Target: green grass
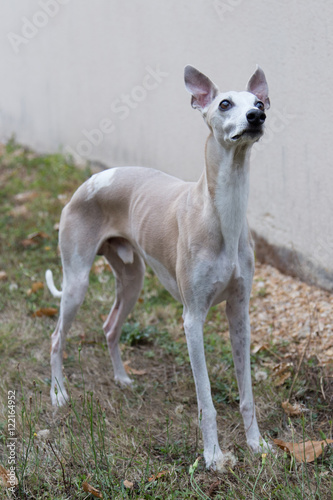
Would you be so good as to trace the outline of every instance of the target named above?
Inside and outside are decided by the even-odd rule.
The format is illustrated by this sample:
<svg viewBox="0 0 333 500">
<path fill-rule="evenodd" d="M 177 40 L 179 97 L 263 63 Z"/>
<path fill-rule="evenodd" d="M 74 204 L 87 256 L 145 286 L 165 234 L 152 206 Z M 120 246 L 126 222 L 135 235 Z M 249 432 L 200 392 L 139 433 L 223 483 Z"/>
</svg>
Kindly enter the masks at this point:
<svg viewBox="0 0 333 500">
<path fill-rule="evenodd" d="M 332 495 L 333 452 L 329 449 L 314 463 L 299 464 L 282 451 L 264 456 L 252 454 L 247 448 L 239 408 L 239 398 L 234 373 L 226 319 L 223 305 L 211 308 L 205 327 L 205 345 L 214 401 L 218 414 L 219 437 L 222 448 L 233 452 L 238 461 L 235 467 L 221 474 L 205 469 L 202 457 L 202 440 L 197 424 L 196 397 L 182 325 L 181 308 L 165 291 L 151 271 L 147 269 L 144 289 L 136 306 L 124 325 L 121 342 L 122 356 L 141 375 L 132 375 L 135 387 L 122 390 L 113 381 L 111 364 L 102 328 L 102 316 L 107 314 L 114 299 L 113 275 L 107 269 L 101 274 L 92 272 L 86 299 L 77 316 L 65 346 L 64 371 L 71 400 L 69 405 L 56 411 L 50 405 L 50 371 L 49 362 L 50 336 L 56 324 L 56 317 L 34 317 L 33 313 L 42 307 L 60 307 L 44 287 L 31 294 L 32 284 L 44 281 L 45 269 L 52 268 L 57 286 L 62 280 L 55 225 L 59 221 L 64 195 L 68 198 L 91 173 L 76 168 L 59 155 L 38 156 L 11 141 L 3 150 L 0 159 L 0 271 L 6 271 L 6 279 L 0 281 L 0 364 L 2 373 L 0 392 L 0 464 L 8 469 L 10 430 L 8 391 L 15 391 L 15 468 L 19 484 L 15 488 L 14 498 L 37 499 L 94 499 L 84 488 L 85 481 L 103 494 L 103 498 L 122 499 L 132 498 L 143 499 L 329 499 Z M 293 359 L 292 376 L 280 387 L 274 386 L 271 367 L 288 347 L 284 342 L 273 344 L 268 338 L 269 349 L 255 354 L 251 359 L 253 374 L 258 366 L 269 374 L 266 380 L 254 381 L 254 391 L 260 428 L 268 439 L 302 440 L 332 438 L 332 385 L 325 384 L 325 399 L 322 394 L 321 379 L 330 376 L 311 358 L 302 364 L 293 388 L 293 401 L 305 403 L 308 411 L 289 420 L 280 405 L 287 398 L 300 360 Z M 251 307 L 260 307 L 260 301 L 266 297 L 266 289 L 261 289 Z M 18 201 L 17 193 L 37 192 L 37 196 Z M 0 485 L 0 498 L 11 498 L 10 492 Z"/>
</svg>

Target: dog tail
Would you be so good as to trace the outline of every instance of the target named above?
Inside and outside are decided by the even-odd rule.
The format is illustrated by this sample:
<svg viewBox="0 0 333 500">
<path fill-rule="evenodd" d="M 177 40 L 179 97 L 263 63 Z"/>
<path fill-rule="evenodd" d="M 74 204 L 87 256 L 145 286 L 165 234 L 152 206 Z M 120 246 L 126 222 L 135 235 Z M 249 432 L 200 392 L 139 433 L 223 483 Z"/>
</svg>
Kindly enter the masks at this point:
<svg viewBox="0 0 333 500">
<path fill-rule="evenodd" d="M 49 269 L 48 269 L 45 274 L 46 282 L 49 289 L 49 290 L 54 297 L 60 298 L 62 295 L 62 291 L 60 291 L 55 287 L 53 279 L 53 274 L 51 270 Z"/>
</svg>

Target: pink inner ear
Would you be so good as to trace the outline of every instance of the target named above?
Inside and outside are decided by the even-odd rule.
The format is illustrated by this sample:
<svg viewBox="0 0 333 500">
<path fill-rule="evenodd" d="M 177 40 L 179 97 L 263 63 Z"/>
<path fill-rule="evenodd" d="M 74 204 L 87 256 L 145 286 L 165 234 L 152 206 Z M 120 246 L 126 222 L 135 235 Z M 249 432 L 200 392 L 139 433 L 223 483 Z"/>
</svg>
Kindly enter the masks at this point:
<svg viewBox="0 0 333 500">
<path fill-rule="evenodd" d="M 253 93 L 259 98 L 259 99 L 264 101 L 267 97 L 267 88 L 262 84 L 258 84 L 255 88 Z"/>
<path fill-rule="evenodd" d="M 191 102 L 193 107 L 202 109 L 208 106 L 214 98 L 218 92 L 217 88 L 214 84 L 208 77 L 191 66 L 187 66 L 185 69 L 185 84 L 188 91 L 192 94 L 192 98 Z"/>
<path fill-rule="evenodd" d="M 195 107 L 196 103 L 200 108 L 204 108 L 208 105 L 209 105 L 212 100 L 211 92 L 204 92 L 199 89 L 195 89 L 197 90 L 193 91 L 191 104 Z"/>
</svg>

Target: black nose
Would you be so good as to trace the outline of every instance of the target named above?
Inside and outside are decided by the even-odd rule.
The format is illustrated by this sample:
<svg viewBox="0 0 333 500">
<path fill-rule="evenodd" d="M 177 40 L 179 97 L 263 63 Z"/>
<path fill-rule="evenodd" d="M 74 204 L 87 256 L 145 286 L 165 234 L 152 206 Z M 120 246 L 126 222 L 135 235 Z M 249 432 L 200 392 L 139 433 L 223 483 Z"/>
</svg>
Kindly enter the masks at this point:
<svg viewBox="0 0 333 500">
<path fill-rule="evenodd" d="M 263 124 L 266 118 L 266 115 L 262 110 L 258 109 L 254 109 L 247 112 L 246 116 L 249 123 L 250 124 L 254 126 L 258 126 Z"/>
</svg>

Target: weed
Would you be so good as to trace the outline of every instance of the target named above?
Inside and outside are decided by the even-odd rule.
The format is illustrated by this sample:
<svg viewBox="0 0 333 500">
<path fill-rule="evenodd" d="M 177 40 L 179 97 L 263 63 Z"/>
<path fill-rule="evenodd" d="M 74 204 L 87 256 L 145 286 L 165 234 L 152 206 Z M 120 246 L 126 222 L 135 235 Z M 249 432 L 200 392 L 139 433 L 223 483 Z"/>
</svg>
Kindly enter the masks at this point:
<svg viewBox="0 0 333 500">
<path fill-rule="evenodd" d="M 155 326 L 141 327 L 139 322 L 131 323 L 127 322 L 123 325 L 121 337 L 120 341 L 125 343 L 131 346 L 139 344 L 146 344 L 152 342 L 152 337 L 157 334 L 157 330 Z"/>
</svg>

